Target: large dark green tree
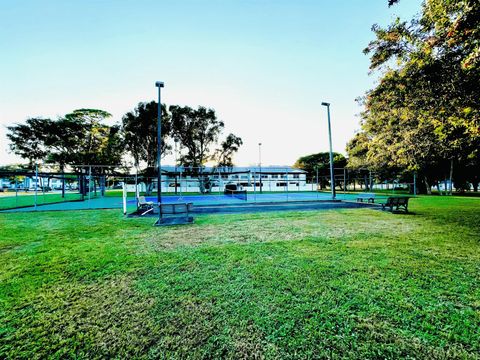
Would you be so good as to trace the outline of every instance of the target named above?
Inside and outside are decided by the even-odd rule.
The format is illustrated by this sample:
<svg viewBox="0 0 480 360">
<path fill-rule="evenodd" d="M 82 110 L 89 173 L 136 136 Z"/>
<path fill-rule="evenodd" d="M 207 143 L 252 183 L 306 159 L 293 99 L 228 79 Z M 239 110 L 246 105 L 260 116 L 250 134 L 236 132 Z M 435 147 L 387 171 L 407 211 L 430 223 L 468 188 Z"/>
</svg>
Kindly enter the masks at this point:
<svg viewBox="0 0 480 360">
<path fill-rule="evenodd" d="M 243 142 L 241 138 L 231 133 L 230 133 L 222 143 L 221 143 L 219 148 L 215 150 L 215 152 L 212 158 L 216 163 L 216 167 L 233 167 L 233 158 L 234 154 L 238 151 Z"/>
<path fill-rule="evenodd" d="M 179 162 L 182 165 L 190 168 L 191 174 L 199 177 L 200 189 L 201 192 L 209 192 L 211 181 L 206 173 L 205 175 L 203 169 L 207 162 L 212 160 L 216 161 L 216 166 L 233 166 L 233 156 L 242 144 L 241 138 L 233 134 L 229 134 L 225 140 L 220 144 L 220 148 L 214 149 L 224 128 L 224 123 L 216 117 L 215 110 L 206 108 L 201 106 L 196 109 L 186 106 L 179 106 L 176 105 L 168 107 L 171 113 L 172 135 L 178 142 L 182 151 Z"/>
<path fill-rule="evenodd" d="M 318 182 L 321 189 L 330 183 L 330 157 L 329 152 L 322 152 L 320 153 L 312 154 L 301 157 L 297 160 L 293 166 L 296 168 L 301 169 L 307 172 L 307 178 L 310 182 L 310 180 L 316 181 L 317 173 L 319 177 Z M 345 167 L 347 163 L 346 158 L 342 154 L 333 152 L 333 165 L 336 170 L 341 169 Z"/>
<path fill-rule="evenodd" d="M 371 70 L 382 72 L 377 87 L 369 91 L 363 100 L 365 110 L 362 115 L 362 133 L 352 140 L 348 147 L 351 164 L 364 163 L 375 169 L 395 168 L 417 173 L 423 181 L 424 189 L 428 191 L 431 185 L 446 177 L 452 177 L 455 168 L 460 169 L 478 161 L 478 150 L 480 146 L 480 90 L 478 86 L 480 79 L 480 6 L 478 1 L 469 0 L 459 1 L 428 0 L 423 3 L 421 14 L 409 22 L 397 20 L 385 28 L 373 26 L 376 37 L 364 51 L 371 56 Z M 362 151 L 357 153 L 359 136 L 363 139 Z"/>
<path fill-rule="evenodd" d="M 200 169 L 211 158 L 213 149 L 212 148 L 217 142 L 220 135 L 224 127 L 223 121 L 217 119 L 215 111 L 201 106 L 196 109 L 186 106 L 180 106 L 175 105 L 168 107 L 171 113 L 172 123 L 172 131 L 174 138 L 178 140 L 181 148 L 186 151 L 180 156 L 179 161 L 182 165 Z"/>
<path fill-rule="evenodd" d="M 124 135 L 126 149 L 133 159 L 136 167 L 139 167 L 143 165 L 148 168 L 154 169 L 156 165 L 157 155 L 157 130 L 158 104 L 154 101 L 149 102 L 142 102 L 137 105 L 135 109 L 125 114 L 122 119 L 122 127 Z M 162 104 L 162 124 L 161 128 L 162 132 L 162 138 L 161 149 L 162 157 L 170 153 L 171 147 L 168 141 L 171 135 L 171 123 L 170 116 L 164 104 Z"/>
<path fill-rule="evenodd" d="M 42 118 L 30 118 L 23 124 L 19 124 L 8 127 L 7 137 L 10 141 L 10 147 L 13 152 L 30 162 L 42 162 L 56 164 L 62 170 L 67 165 L 81 164 L 98 165 L 118 165 L 122 161 L 123 147 L 121 132 L 119 126 L 109 126 L 103 122 L 112 115 L 102 110 L 92 109 L 79 109 L 55 120 Z"/>
</svg>

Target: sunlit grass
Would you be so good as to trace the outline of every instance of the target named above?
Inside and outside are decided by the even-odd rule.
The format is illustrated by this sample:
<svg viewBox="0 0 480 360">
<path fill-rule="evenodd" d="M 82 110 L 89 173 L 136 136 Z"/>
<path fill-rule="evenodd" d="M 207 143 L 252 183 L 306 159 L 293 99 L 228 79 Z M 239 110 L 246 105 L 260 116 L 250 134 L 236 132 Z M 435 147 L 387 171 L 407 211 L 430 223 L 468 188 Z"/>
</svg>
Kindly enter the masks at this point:
<svg viewBox="0 0 480 360">
<path fill-rule="evenodd" d="M 367 358 L 478 358 L 480 331 L 480 199 L 448 197 L 423 197 L 411 200 L 412 216 L 369 209 L 359 209 L 199 216 L 190 226 L 154 228 L 151 219 L 124 219 L 117 210 L 18 214 L 0 214 L 0 357 L 23 358 L 67 357 L 88 358 L 102 357 L 241 358 L 323 358 L 334 357 Z"/>
</svg>

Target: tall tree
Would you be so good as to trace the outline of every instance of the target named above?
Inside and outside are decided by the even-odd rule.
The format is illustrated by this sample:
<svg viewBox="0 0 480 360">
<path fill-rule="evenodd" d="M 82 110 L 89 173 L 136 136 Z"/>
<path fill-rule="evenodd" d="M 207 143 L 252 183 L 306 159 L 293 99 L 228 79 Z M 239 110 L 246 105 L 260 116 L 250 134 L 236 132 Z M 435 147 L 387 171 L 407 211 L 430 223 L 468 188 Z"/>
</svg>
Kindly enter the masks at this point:
<svg viewBox="0 0 480 360">
<path fill-rule="evenodd" d="M 44 160 L 48 154 L 48 150 L 45 145 L 45 137 L 51 132 L 49 130 L 54 122 L 52 120 L 43 118 L 28 118 L 24 124 L 18 124 L 7 127 L 8 132 L 7 136 L 10 141 L 10 148 L 13 153 L 28 161 L 31 166 L 33 163 Z"/>
<path fill-rule="evenodd" d="M 214 110 L 199 106 L 198 109 L 193 109 L 187 106 L 180 106 L 174 105 L 169 107 L 171 114 L 173 136 L 179 141 L 181 148 L 185 149 L 186 153 L 182 154 L 179 161 L 182 165 L 200 169 L 212 156 L 212 146 L 217 142 L 218 138 L 224 127 L 223 121 L 218 120 Z"/>
<path fill-rule="evenodd" d="M 403 22 L 398 19 L 386 28 L 373 26 L 376 37 L 364 51 L 371 56 L 371 70 L 383 70 L 378 86 L 369 92 L 364 100 L 365 110 L 363 114 L 362 129 L 368 139 L 366 159 L 372 167 L 386 166 L 402 168 L 408 171 L 415 171 L 421 175 L 426 190 L 446 172 L 452 177 L 454 165 L 460 166 L 476 158 L 480 142 L 480 92 L 478 86 L 480 79 L 480 6 L 478 1 L 471 0 L 459 1 L 427 0 L 423 3 L 421 15 L 409 22 Z"/>
<path fill-rule="evenodd" d="M 58 165 L 61 170 L 68 164 L 87 164 L 92 165 L 105 164 L 114 166 L 121 162 L 123 151 L 122 139 L 119 127 L 106 125 L 103 121 L 112 116 L 106 111 L 94 109 L 80 109 L 55 120 L 40 118 L 31 118 L 26 120 L 25 124 L 19 124 L 8 127 L 8 135 L 11 150 L 16 154 L 26 159 L 31 163 L 39 161 Z"/>
<path fill-rule="evenodd" d="M 154 169 L 156 165 L 157 155 L 157 130 L 158 104 L 154 101 L 149 102 L 141 102 L 131 111 L 125 114 L 122 119 L 122 127 L 124 135 L 126 148 L 128 152 L 134 160 L 135 166 L 140 166 L 143 164 L 150 169 Z M 163 103 L 161 108 L 162 114 L 162 122 L 161 126 L 162 134 L 161 152 L 163 157 L 169 153 L 171 149 L 168 140 L 171 134 L 171 124 L 170 115 L 167 111 L 166 107 Z"/>
<path fill-rule="evenodd" d="M 241 138 L 231 133 L 226 137 L 226 138 L 220 145 L 220 146 L 215 152 L 212 159 L 216 161 L 216 167 L 232 167 L 234 166 L 233 162 L 233 158 L 234 154 L 238 151 L 243 142 Z"/>
<path fill-rule="evenodd" d="M 320 153 L 312 154 L 301 157 L 296 161 L 293 167 L 303 170 L 307 172 L 307 179 L 311 179 L 316 181 L 317 172 L 319 177 L 318 181 L 321 188 L 325 187 L 330 181 L 330 152 L 322 152 Z M 334 168 L 343 168 L 346 166 L 347 160 L 342 154 L 333 152 Z"/>
</svg>

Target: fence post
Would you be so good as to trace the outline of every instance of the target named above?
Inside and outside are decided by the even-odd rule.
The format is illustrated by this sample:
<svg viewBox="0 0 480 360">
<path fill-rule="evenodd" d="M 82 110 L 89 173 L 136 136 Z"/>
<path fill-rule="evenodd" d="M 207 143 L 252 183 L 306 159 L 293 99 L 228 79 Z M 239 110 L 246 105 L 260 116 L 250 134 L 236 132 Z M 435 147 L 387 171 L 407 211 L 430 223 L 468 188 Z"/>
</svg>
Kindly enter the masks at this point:
<svg viewBox="0 0 480 360">
<path fill-rule="evenodd" d="M 88 188 L 88 207 L 90 208 L 91 189 L 91 166 L 89 166 L 89 171 Z"/>
<path fill-rule="evenodd" d="M 413 183 L 414 181 L 413 188 L 414 186 L 413 193 L 415 197 L 417 194 L 416 179 L 416 172 L 414 172 L 413 177 Z"/>
<path fill-rule="evenodd" d="M 35 187 L 34 205 L 34 210 L 37 210 L 37 202 L 38 184 L 38 164 L 36 164 L 35 167 L 36 180 Z"/>
<path fill-rule="evenodd" d="M 254 196 L 254 202 L 256 202 L 256 173 L 257 172 L 253 171 L 253 180 Z"/>
<path fill-rule="evenodd" d="M 288 198 L 289 193 L 288 184 L 289 184 L 288 181 L 288 169 L 285 169 L 286 173 L 285 171 L 286 179 L 285 177 L 286 183 L 286 193 L 287 203 L 289 199 Z"/>
<path fill-rule="evenodd" d="M 16 198 L 16 202 L 15 200 L 16 206 L 14 207 L 18 207 L 18 180 L 16 176 L 15 177 L 15 186 Z"/>
</svg>

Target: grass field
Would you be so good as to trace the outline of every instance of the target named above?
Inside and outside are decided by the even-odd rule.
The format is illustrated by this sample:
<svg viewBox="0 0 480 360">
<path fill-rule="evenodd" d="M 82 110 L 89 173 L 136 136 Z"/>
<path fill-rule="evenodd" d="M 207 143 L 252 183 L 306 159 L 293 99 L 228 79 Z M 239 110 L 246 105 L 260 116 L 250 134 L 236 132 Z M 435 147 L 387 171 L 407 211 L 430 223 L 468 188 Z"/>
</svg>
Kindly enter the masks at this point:
<svg viewBox="0 0 480 360">
<path fill-rule="evenodd" d="M 0 197 L 0 210 L 21 207 L 34 206 L 35 202 L 35 197 L 34 192 L 26 193 L 20 193 L 17 197 L 14 192 L 11 193 L 3 193 Z M 74 201 L 82 199 L 80 193 L 66 193 L 62 199 L 61 193 L 50 193 L 42 194 L 40 191 L 37 195 L 37 205 L 56 203 L 66 201 Z"/>
<path fill-rule="evenodd" d="M 18 214 L 0 214 L 0 358 L 128 358 L 349 358 L 480 358 L 480 198 L 422 197 L 411 200 L 412 215 L 395 214 L 369 209 L 198 216 L 193 226 L 153 228 L 151 219 L 124 219 L 116 210 Z"/>
</svg>

